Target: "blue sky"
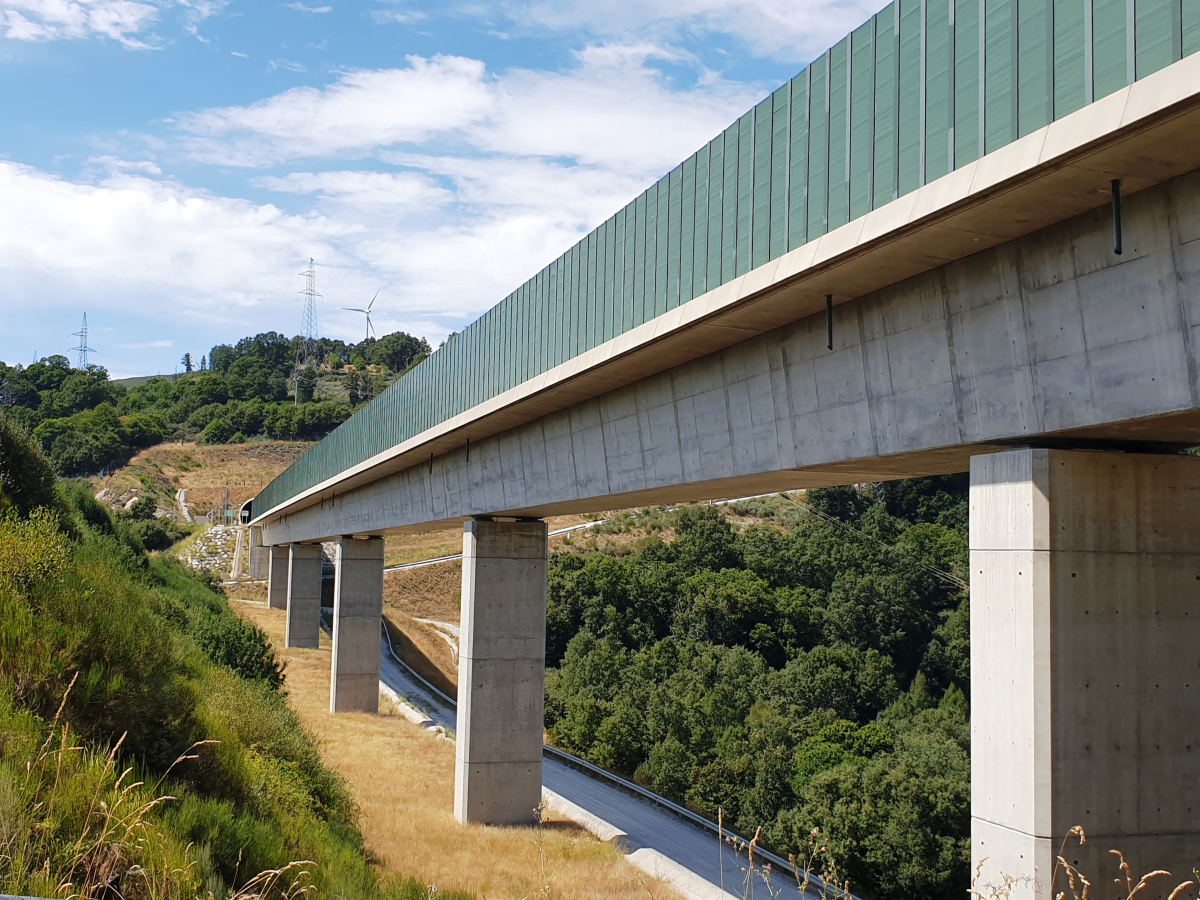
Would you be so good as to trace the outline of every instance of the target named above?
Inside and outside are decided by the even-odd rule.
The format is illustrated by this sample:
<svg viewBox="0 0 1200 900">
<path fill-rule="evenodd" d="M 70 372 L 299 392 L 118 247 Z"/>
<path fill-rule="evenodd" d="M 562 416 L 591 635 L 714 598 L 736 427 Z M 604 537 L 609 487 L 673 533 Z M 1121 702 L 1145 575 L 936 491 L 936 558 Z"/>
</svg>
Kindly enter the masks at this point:
<svg viewBox="0 0 1200 900">
<path fill-rule="evenodd" d="M 880 6 L 882 0 L 591 0 L 480 2 L 247 2 L 243 0 L 0 0 L 0 360 L 14 363 L 67 350 L 86 310 L 95 358 L 116 377 L 174 371 L 182 354 L 264 330 L 299 331 L 298 274 L 312 256 L 317 261 L 320 333 L 348 340 L 361 338 L 361 317 L 342 311 L 380 293 L 373 319 L 379 333 L 401 328 L 437 341 L 479 315 Z"/>
</svg>

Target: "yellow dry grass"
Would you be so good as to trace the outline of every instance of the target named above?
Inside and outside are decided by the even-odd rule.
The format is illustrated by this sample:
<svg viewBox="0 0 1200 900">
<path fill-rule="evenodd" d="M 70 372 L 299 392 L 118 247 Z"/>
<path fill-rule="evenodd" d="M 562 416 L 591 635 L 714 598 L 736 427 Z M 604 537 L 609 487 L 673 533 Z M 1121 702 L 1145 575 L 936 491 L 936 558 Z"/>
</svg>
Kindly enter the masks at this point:
<svg viewBox="0 0 1200 900">
<path fill-rule="evenodd" d="M 630 865 L 614 847 L 600 842 L 579 827 L 551 814 L 544 828 L 520 827 L 459 826 L 452 816 L 454 746 L 396 715 L 333 714 L 328 713 L 329 663 L 328 639 L 322 634 L 321 650 L 281 649 L 284 624 L 283 611 L 237 603 L 238 611 L 264 629 L 287 664 L 286 683 L 290 701 L 307 728 L 322 741 L 325 761 L 346 779 L 361 810 L 361 825 L 368 850 L 383 871 L 415 875 L 442 888 L 474 890 L 482 900 L 547 896 L 560 900 L 628 900 L 635 898 L 678 900 L 676 892 Z"/>
<path fill-rule="evenodd" d="M 412 569 L 386 573 L 384 580 L 384 608 L 392 608 L 407 615 L 457 623 L 460 617 L 462 563 L 458 559 L 443 563 Z"/>
<path fill-rule="evenodd" d="M 462 553 L 462 530 L 454 528 L 445 530 L 394 535 L 389 535 L 386 540 L 385 565 L 392 566 Z M 611 513 L 600 513 L 593 515 L 574 515 L 550 517 L 546 519 L 549 530 L 553 531 L 590 521 L 606 518 Z M 551 550 L 561 541 L 562 535 L 550 539 Z"/>
<path fill-rule="evenodd" d="M 143 450 L 108 478 L 93 478 L 94 489 L 109 488 L 111 500 L 125 501 L 134 494 L 157 496 L 163 505 L 170 505 L 177 488 L 188 489 L 187 501 L 195 513 L 202 515 L 221 502 L 224 488 L 228 486 L 230 503 L 236 507 L 256 494 L 313 445 L 308 442 L 254 441 L 243 444 L 216 445 L 165 443 Z"/>
</svg>

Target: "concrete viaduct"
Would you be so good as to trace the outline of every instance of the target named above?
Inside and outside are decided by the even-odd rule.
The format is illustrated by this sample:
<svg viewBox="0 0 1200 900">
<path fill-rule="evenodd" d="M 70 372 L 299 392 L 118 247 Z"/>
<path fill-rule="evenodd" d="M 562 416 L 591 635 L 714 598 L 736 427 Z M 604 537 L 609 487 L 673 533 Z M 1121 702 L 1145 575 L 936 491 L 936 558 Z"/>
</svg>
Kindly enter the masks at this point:
<svg viewBox="0 0 1200 900">
<path fill-rule="evenodd" d="M 1073 854 L 1088 871 L 1109 874 L 1108 848 L 1123 848 L 1138 872 L 1160 865 L 1184 876 L 1200 858 L 1200 698 L 1200 461 L 1178 451 L 1200 443 L 1200 55 L 1184 58 L 943 175 L 421 431 L 270 503 L 256 501 L 253 525 L 271 551 L 271 604 L 286 607 L 288 645 L 317 647 L 321 540 L 337 540 L 331 709 L 377 711 L 384 534 L 452 527 L 465 529 L 455 815 L 463 822 L 513 823 L 527 820 L 540 799 L 547 549 L 544 516 L 970 470 L 972 698 L 972 845 L 987 882 L 1004 873 L 1022 878 L 1027 897 L 1045 897 L 1058 844 L 1069 827 L 1084 825 L 1090 843 Z M 1124 188 L 1120 211 L 1114 210 L 1112 182 Z"/>
</svg>

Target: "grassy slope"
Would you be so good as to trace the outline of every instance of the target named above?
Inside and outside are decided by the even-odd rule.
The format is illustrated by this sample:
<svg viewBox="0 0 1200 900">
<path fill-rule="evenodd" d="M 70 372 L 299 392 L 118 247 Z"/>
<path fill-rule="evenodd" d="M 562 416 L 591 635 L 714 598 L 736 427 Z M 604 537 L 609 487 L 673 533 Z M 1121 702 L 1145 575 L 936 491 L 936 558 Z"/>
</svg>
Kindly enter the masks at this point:
<svg viewBox="0 0 1200 900">
<path fill-rule="evenodd" d="M 633 867 L 611 846 L 598 842 L 578 826 L 551 815 L 541 834 L 544 840 L 539 850 L 537 828 L 459 827 L 452 816 L 454 746 L 398 716 L 355 714 L 332 715 L 328 712 L 329 640 L 323 633 L 320 650 L 279 649 L 286 663 L 289 701 L 306 727 L 323 741 L 325 759 L 345 779 L 362 814 L 360 822 L 368 851 L 386 873 L 416 871 L 443 888 L 453 886 L 474 891 L 486 898 L 554 897 L 558 900 L 629 900 L 636 898 L 677 898 L 674 892 Z M 250 604 L 238 604 L 238 612 L 261 627 L 278 647 L 283 643 L 284 612 Z M 546 855 L 543 881 L 541 851 Z"/>
<path fill-rule="evenodd" d="M 425 897 L 423 884 L 382 880 L 362 850 L 354 806 L 341 780 L 323 764 L 317 746 L 280 694 L 260 679 L 273 671 L 264 638 L 233 616 L 225 599 L 167 560 L 145 557 L 120 521 L 116 523 L 83 486 L 74 486 L 58 511 L 0 517 L 0 871 L 0 891 L 48 896 L 107 897 L 110 885 L 127 898 L 223 896 L 252 884 L 256 873 L 283 867 L 282 887 L 294 880 L 315 885 L 321 894 L 350 898 Z M 287 870 L 289 862 L 312 861 Z"/>
</svg>

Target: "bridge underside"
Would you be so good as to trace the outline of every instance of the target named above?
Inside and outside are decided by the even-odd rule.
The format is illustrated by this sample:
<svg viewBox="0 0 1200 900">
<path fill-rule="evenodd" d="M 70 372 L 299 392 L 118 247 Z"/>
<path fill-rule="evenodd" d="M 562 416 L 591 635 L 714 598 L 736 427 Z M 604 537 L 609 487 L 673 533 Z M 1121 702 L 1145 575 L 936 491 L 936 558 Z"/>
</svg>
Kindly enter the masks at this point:
<svg viewBox="0 0 1200 900">
<path fill-rule="evenodd" d="M 968 470 L 970 456 L 1028 443 L 1123 448 L 1200 444 L 1200 390 L 1196 362 L 1196 330 L 1200 325 L 1200 173 L 1191 173 L 1128 197 L 1124 207 L 1124 254 L 1113 254 L 1111 213 L 1106 206 L 834 308 L 834 349 L 827 349 L 825 314 L 805 318 L 373 482 L 263 524 L 266 544 L 454 527 L 476 516 L 541 516 Z"/>
</svg>

